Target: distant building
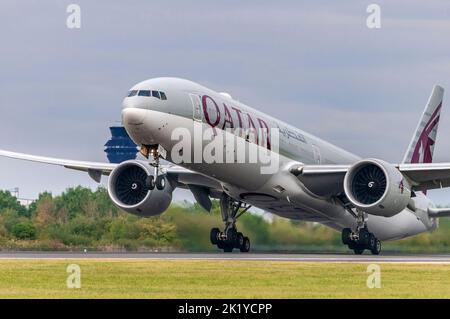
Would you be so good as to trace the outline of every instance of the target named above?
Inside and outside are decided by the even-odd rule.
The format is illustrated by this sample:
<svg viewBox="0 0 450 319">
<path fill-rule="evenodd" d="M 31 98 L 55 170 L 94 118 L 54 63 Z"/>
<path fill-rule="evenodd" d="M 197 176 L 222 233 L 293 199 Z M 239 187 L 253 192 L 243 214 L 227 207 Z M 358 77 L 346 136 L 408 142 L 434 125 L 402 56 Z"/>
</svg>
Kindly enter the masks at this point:
<svg viewBox="0 0 450 319">
<path fill-rule="evenodd" d="M 138 151 L 137 145 L 132 141 L 128 134 L 123 126 L 110 126 L 111 135 L 111 139 L 106 142 L 105 147 L 105 152 L 110 163 L 120 163 L 127 160 L 136 159 Z"/>
<path fill-rule="evenodd" d="M 6 190 L 11 193 L 12 196 L 16 197 L 18 202 L 23 206 L 27 207 L 31 206 L 29 205 L 35 201 L 33 199 L 29 199 L 21 198 L 19 194 L 19 188 L 17 187 L 14 188 L 9 190 Z"/>
<path fill-rule="evenodd" d="M 19 203 L 23 206 L 27 208 L 36 200 L 28 199 L 18 198 Z"/>
</svg>

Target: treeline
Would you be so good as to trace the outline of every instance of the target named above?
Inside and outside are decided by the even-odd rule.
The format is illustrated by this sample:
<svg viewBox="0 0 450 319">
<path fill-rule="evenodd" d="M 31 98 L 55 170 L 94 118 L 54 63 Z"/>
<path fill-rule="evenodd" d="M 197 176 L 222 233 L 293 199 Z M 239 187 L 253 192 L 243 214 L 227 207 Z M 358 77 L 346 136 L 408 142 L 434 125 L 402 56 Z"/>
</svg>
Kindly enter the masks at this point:
<svg viewBox="0 0 450 319">
<path fill-rule="evenodd" d="M 71 188 L 58 196 L 47 193 L 40 194 L 39 198 L 28 207 L 23 206 L 8 192 L 0 191 L 0 250 L 93 250 L 116 251 L 120 250 L 199 251 L 212 251 L 217 249 L 209 243 L 209 232 L 212 227 L 223 227 L 218 206 L 216 201 L 210 214 L 197 205 L 187 202 L 172 204 L 168 211 L 158 217 L 142 218 L 125 213 L 112 204 L 105 188 L 98 188 L 95 192 L 88 188 L 77 187 Z M 293 221 L 269 215 L 247 213 L 238 220 L 238 229 L 251 238 L 253 250 L 313 251 L 347 251 L 346 247 L 341 244 L 340 233 L 319 224 Z M 450 252 L 450 219 L 441 219 L 440 230 L 399 241 L 384 244 L 384 250 L 443 252 Z"/>
</svg>

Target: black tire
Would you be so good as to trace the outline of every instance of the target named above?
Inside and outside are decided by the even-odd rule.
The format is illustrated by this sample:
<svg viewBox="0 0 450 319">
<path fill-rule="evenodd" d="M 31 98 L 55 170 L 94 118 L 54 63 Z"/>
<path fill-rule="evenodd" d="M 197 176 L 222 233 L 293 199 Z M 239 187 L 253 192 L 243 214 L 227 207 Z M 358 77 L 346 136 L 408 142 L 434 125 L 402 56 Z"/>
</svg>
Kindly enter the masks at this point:
<svg viewBox="0 0 450 319">
<path fill-rule="evenodd" d="M 221 231 L 217 228 L 212 228 L 210 232 L 210 242 L 214 245 L 216 245 L 218 243 L 218 239 L 220 232 Z"/>
<path fill-rule="evenodd" d="M 155 187 L 155 180 L 154 176 L 148 176 L 146 180 L 146 186 L 151 190 L 153 190 Z"/>
<path fill-rule="evenodd" d="M 381 251 L 381 244 L 380 240 L 376 239 L 375 241 L 376 241 L 374 249 L 371 249 L 371 253 L 374 255 L 379 255 Z"/>
<path fill-rule="evenodd" d="M 244 241 L 242 246 L 240 247 L 240 251 L 243 252 L 248 252 L 250 251 L 250 247 L 251 245 L 250 241 L 248 237 L 244 237 Z"/>
<path fill-rule="evenodd" d="M 369 243 L 370 234 L 366 228 L 364 228 L 360 230 L 359 234 L 358 245 L 362 246 L 363 247 L 368 247 Z"/>
<path fill-rule="evenodd" d="M 165 187 L 167 181 L 166 180 L 165 176 L 163 175 L 159 175 L 156 179 L 155 185 L 156 183 L 156 188 L 159 190 L 163 190 Z"/>
<path fill-rule="evenodd" d="M 344 245 L 348 245 L 351 241 L 351 238 L 350 238 L 352 231 L 350 228 L 344 228 L 342 231 L 342 236 L 341 234 L 342 241 Z"/>
<path fill-rule="evenodd" d="M 233 246 L 227 244 L 223 247 L 223 251 L 227 253 L 231 253 L 233 250 Z"/>
<path fill-rule="evenodd" d="M 239 231 L 236 235 L 235 247 L 240 249 L 244 244 L 244 235 L 240 232 Z"/>
<path fill-rule="evenodd" d="M 237 234 L 237 232 L 235 228 L 230 228 L 227 230 L 226 237 L 227 237 L 226 241 L 229 245 L 234 246 L 236 242 Z"/>
<path fill-rule="evenodd" d="M 368 243 L 367 248 L 372 251 L 372 250 L 376 248 L 376 243 L 377 239 L 376 238 L 373 234 L 369 234 Z"/>
<path fill-rule="evenodd" d="M 357 248 L 353 249 L 355 254 L 358 255 L 362 255 L 364 251 L 364 249 L 360 248 Z"/>
</svg>

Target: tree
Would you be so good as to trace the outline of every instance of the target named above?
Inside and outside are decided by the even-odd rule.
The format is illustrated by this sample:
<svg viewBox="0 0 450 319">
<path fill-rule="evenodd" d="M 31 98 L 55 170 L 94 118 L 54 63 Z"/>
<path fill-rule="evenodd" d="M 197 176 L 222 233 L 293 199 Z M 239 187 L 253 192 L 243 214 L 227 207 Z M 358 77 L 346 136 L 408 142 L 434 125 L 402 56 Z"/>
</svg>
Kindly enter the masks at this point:
<svg viewBox="0 0 450 319">
<path fill-rule="evenodd" d="M 88 213 L 89 206 L 85 203 L 93 199 L 93 193 L 91 189 L 80 186 L 76 186 L 78 187 L 68 189 L 59 196 L 55 197 L 56 211 L 63 211 L 67 212 L 69 219 L 71 219 L 80 214 L 87 215 Z"/>
<path fill-rule="evenodd" d="M 94 193 L 94 199 L 98 213 L 100 216 L 109 217 L 114 217 L 118 216 L 120 210 L 113 203 L 110 198 L 108 193 L 107 188 L 103 187 L 100 186 Z"/>
<path fill-rule="evenodd" d="M 42 228 L 58 221 L 58 218 L 54 201 L 50 193 L 45 193 L 40 195 L 38 200 L 32 204 L 34 204 L 33 210 L 34 210 L 33 216 L 34 214 L 34 219 L 35 223 L 38 228 Z"/>
<path fill-rule="evenodd" d="M 29 220 L 24 220 L 12 226 L 12 234 L 18 239 L 27 240 L 31 240 L 36 238 L 36 229 L 32 222 Z"/>
<path fill-rule="evenodd" d="M 25 207 L 20 204 L 16 197 L 15 197 L 8 191 L 0 191 L 0 211 L 10 208 L 17 212 L 18 216 L 28 217 L 30 216 L 29 212 Z"/>
<path fill-rule="evenodd" d="M 38 195 L 38 199 L 34 201 L 30 204 L 28 208 L 30 216 L 33 217 L 34 217 L 36 213 L 37 205 L 45 198 L 52 198 L 52 194 L 50 192 L 44 191 L 46 192 L 41 193 Z"/>
</svg>

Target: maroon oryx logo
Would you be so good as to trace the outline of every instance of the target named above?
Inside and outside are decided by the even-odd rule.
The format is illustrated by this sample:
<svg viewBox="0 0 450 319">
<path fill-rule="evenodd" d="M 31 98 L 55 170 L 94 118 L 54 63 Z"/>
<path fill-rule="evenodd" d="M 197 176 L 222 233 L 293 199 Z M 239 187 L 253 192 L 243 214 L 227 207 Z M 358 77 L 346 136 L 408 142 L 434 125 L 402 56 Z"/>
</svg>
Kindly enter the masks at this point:
<svg viewBox="0 0 450 319">
<path fill-rule="evenodd" d="M 413 152 L 412 156 L 411 163 L 421 163 L 419 162 L 427 163 L 431 163 L 433 154 L 432 153 L 432 148 L 436 142 L 429 136 L 433 129 L 438 125 L 440 116 L 440 110 L 442 105 L 442 101 L 436 109 L 424 127 L 419 137 Z"/>
</svg>

